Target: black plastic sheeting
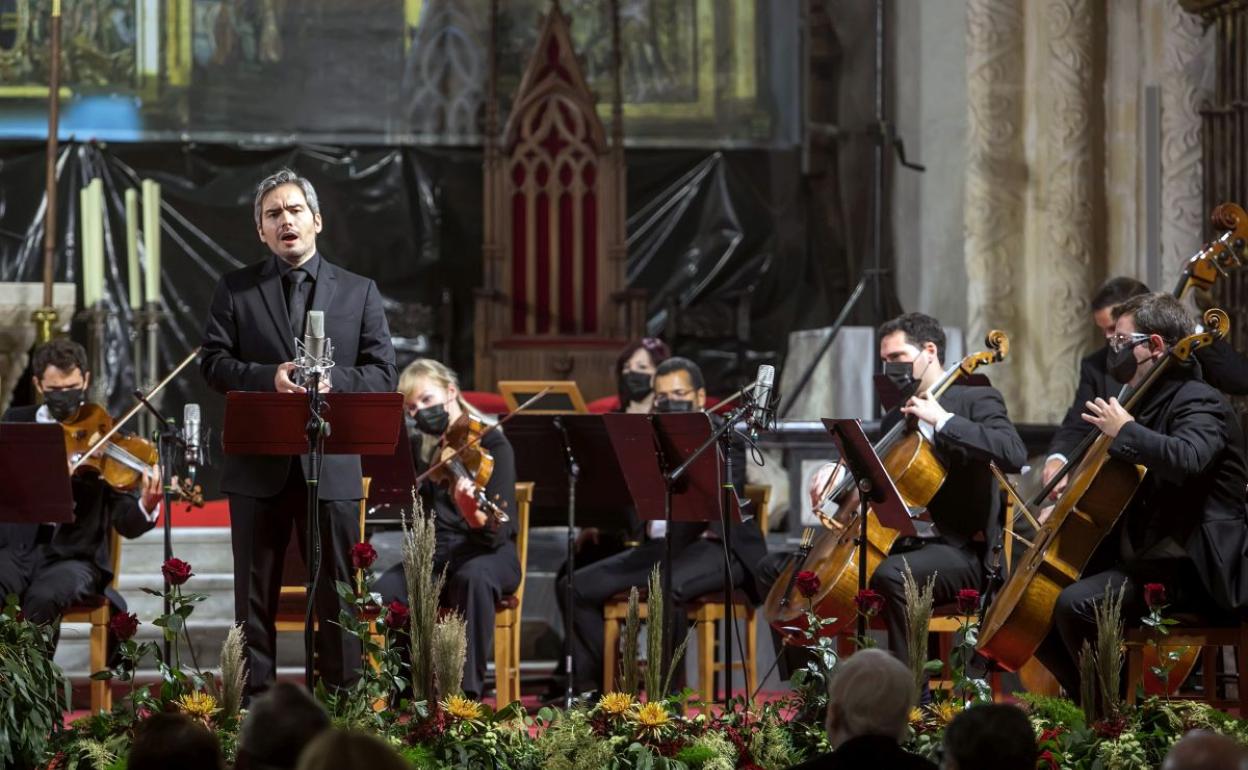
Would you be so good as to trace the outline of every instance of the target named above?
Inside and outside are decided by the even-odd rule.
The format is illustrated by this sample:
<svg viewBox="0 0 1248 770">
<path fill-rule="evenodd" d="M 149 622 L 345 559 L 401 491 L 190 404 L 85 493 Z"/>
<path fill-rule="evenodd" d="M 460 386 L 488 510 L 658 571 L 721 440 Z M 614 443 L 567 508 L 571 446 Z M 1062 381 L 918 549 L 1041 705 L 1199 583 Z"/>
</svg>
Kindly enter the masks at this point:
<svg viewBox="0 0 1248 770">
<path fill-rule="evenodd" d="M 163 187 L 162 296 L 169 311 L 160 336 L 161 371 L 167 371 L 197 345 L 215 284 L 222 273 L 265 256 L 251 217 L 255 182 L 284 165 L 309 177 L 318 191 L 324 223 L 318 246 L 330 260 L 376 280 L 388 302 L 435 304 L 448 288 L 454 321 L 450 363 L 471 383 L 473 289 L 481 285 L 481 158 L 479 150 L 303 147 L 278 150 L 199 145 L 114 145 L 72 144 L 62 148 L 58 198 L 59 226 L 57 280 L 79 282 L 78 189 L 95 175 L 105 184 L 106 299 L 116 311 L 109 325 L 105 376 L 113 411 L 130 406 L 135 380 L 129 336 L 134 322 L 127 300 L 123 191 L 150 177 Z M 668 330 L 670 309 L 687 316 L 749 298 L 748 324 L 726 337 L 712 334 L 671 340 L 678 351 L 695 356 L 707 367 L 710 389 L 726 392 L 753 377 L 756 364 L 780 352 L 789 330 L 826 322 L 840 305 L 829 304 L 826 267 L 813 261 L 806 245 L 804 191 L 797 153 L 744 152 L 638 151 L 628 154 L 629 284 L 649 291 L 651 331 Z M 0 281 L 39 281 L 41 276 L 44 146 L 16 143 L 0 147 Z M 175 415 L 186 401 L 200 402 L 206 424 L 220 426 L 222 398 L 210 393 L 194 368 L 171 386 L 164 402 Z M 209 495 L 216 491 L 211 471 L 205 479 Z M 79 322 L 73 336 L 85 341 L 85 330 Z M 477 389 L 492 389 L 494 383 L 473 383 Z"/>
</svg>

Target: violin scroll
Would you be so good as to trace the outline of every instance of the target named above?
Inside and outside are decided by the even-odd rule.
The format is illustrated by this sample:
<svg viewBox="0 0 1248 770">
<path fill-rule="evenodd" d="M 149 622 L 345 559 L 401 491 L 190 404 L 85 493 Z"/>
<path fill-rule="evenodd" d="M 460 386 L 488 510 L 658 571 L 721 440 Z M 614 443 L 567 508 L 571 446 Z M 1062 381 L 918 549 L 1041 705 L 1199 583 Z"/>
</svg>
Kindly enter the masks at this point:
<svg viewBox="0 0 1248 770">
<path fill-rule="evenodd" d="M 1218 308 L 1211 308 L 1202 316 L 1203 330 L 1187 336 L 1180 340 L 1173 346 L 1172 353 L 1178 360 L 1186 361 L 1199 349 L 1207 347 L 1217 340 L 1224 338 L 1229 334 L 1230 326 L 1229 316 L 1226 312 Z"/>
<path fill-rule="evenodd" d="M 1007 333 L 1002 330 L 994 329 L 988 332 L 985 338 L 985 345 L 996 353 L 994 361 L 999 362 L 1003 360 L 1008 356 L 1010 344 Z"/>
</svg>

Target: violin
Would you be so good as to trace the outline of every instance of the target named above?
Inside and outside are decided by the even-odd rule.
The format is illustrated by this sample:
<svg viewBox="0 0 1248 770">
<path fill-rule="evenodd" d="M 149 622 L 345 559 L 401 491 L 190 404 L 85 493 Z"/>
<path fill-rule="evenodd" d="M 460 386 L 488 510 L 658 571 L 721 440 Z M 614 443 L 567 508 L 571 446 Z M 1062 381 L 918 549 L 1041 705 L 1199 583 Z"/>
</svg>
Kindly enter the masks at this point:
<svg viewBox="0 0 1248 770">
<path fill-rule="evenodd" d="M 68 459 L 75 465 L 74 473 L 93 472 L 115 490 L 125 492 L 137 490 L 142 483 L 144 474 L 152 472 L 159 461 L 158 450 L 153 443 L 135 435 L 113 430 L 115 421 L 102 406 L 92 403 L 84 403 L 73 420 L 62 424 Z M 88 454 L 88 450 L 112 430 L 112 434 L 99 450 Z"/>
<path fill-rule="evenodd" d="M 481 439 L 490 428 L 482 420 L 465 410 L 459 419 L 447 429 L 439 454 L 438 462 L 431 467 L 430 479 L 445 486 L 449 490 L 454 488 L 460 479 L 468 479 L 473 485 L 475 498 L 478 509 L 492 518 L 496 524 L 507 522 L 509 518 L 505 510 L 505 505 L 497 495 L 491 501 L 485 490 L 494 470 L 494 458 L 481 443 Z"/>
</svg>

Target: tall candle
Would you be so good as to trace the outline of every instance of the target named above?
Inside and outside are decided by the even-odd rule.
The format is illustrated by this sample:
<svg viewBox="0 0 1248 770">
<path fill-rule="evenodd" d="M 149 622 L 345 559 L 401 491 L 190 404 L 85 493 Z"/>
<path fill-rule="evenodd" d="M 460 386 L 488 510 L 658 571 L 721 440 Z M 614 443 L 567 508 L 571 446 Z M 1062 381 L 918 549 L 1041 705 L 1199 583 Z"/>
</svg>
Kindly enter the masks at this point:
<svg viewBox="0 0 1248 770">
<path fill-rule="evenodd" d="M 147 302 L 158 302 L 160 298 L 160 215 L 161 195 L 160 184 L 150 180 L 145 180 L 143 193 L 144 217 L 144 235 L 146 258 L 145 295 Z"/>
<path fill-rule="evenodd" d="M 135 310 L 141 309 L 143 300 L 142 292 L 143 288 L 138 249 L 138 215 L 138 192 L 134 188 L 130 188 L 125 191 L 125 217 L 127 256 L 128 286 L 128 296 L 130 307 Z"/>
<path fill-rule="evenodd" d="M 83 307 L 90 307 L 93 302 L 90 285 L 87 277 L 90 271 L 90 227 L 90 197 L 89 188 L 85 186 L 80 189 L 79 210 L 80 225 L 79 252 L 81 256 L 81 278 L 83 289 Z"/>
<path fill-rule="evenodd" d="M 93 293 L 96 301 L 104 299 L 104 220 L 103 189 L 102 179 L 96 177 L 89 186 L 93 215 L 93 226 L 91 234 L 92 242 L 92 255 L 90 280 L 94 289 Z"/>
</svg>

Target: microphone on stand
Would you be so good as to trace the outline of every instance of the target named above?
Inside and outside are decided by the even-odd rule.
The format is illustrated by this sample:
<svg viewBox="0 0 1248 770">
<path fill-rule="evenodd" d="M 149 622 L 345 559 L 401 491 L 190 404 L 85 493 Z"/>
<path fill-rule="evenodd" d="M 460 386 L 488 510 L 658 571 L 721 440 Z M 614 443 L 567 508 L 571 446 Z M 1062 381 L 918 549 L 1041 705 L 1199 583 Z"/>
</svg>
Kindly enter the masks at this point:
<svg viewBox="0 0 1248 770">
<path fill-rule="evenodd" d="M 302 355 L 298 356 L 295 362 L 300 372 L 303 385 L 312 374 L 327 375 L 329 369 L 334 366 L 332 340 L 324 334 L 324 311 L 312 310 L 307 312 L 304 338 L 300 346 Z"/>
<path fill-rule="evenodd" d="M 200 439 L 201 420 L 200 409 L 198 403 L 189 403 L 184 406 L 183 421 L 183 441 L 185 445 L 184 459 L 188 476 L 192 483 L 195 481 L 198 467 L 202 462 L 202 451 Z"/>
<path fill-rule="evenodd" d="M 754 385 L 750 388 L 751 392 L 747 420 L 751 438 L 756 440 L 758 432 L 770 429 L 772 421 L 771 412 L 771 405 L 775 371 L 773 366 L 764 364 L 759 366 Z"/>
</svg>

